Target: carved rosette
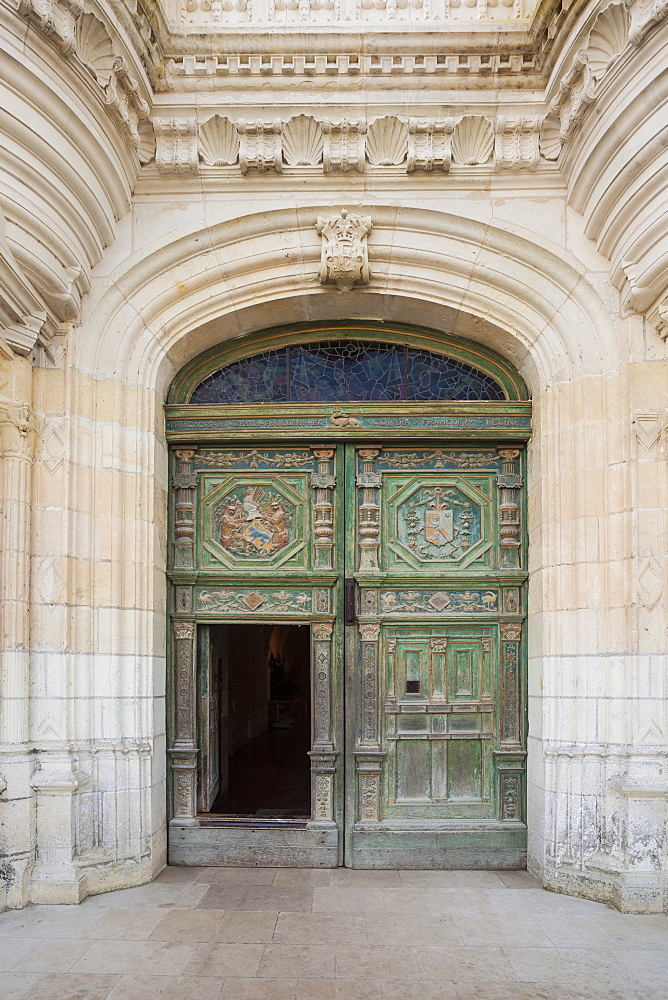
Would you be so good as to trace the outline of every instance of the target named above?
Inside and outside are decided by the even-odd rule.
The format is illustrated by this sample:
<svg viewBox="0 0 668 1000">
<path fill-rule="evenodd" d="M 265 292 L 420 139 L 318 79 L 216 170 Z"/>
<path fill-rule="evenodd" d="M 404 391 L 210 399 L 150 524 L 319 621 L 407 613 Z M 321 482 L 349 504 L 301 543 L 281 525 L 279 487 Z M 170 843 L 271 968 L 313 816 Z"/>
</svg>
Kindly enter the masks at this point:
<svg viewBox="0 0 668 1000">
<path fill-rule="evenodd" d="M 314 517 L 314 562 L 317 569 L 333 569 L 334 533 L 334 516 L 333 493 L 336 483 L 336 478 L 333 474 L 332 467 L 335 451 L 331 448 L 319 448 L 313 447 L 313 453 L 317 461 L 317 471 L 311 474 L 311 483 L 314 493 L 313 505 Z"/>
<path fill-rule="evenodd" d="M 520 491 L 523 485 L 523 478 L 517 471 L 517 461 L 520 455 L 520 450 L 511 448 L 499 448 L 499 454 L 503 463 L 503 471 L 497 475 L 497 485 L 499 489 L 499 535 L 502 567 L 513 568 L 520 566 L 521 533 L 521 518 Z"/>
<path fill-rule="evenodd" d="M 173 564 L 176 569 L 194 569 L 195 511 L 195 505 L 197 482 L 197 474 L 193 469 L 193 459 L 195 455 L 195 448 L 175 449 L 176 468 L 172 480 L 172 486 L 175 492 L 174 503 L 174 527 Z"/>
<path fill-rule="evenodd" d="M 359 448 L 358 452 L 362 465 L 362 471 L 357 475 L 356 484 L 361 495 L 358 511 L 359 549 L 359 566 L 360 572 L 379 570 L 380 517 L 380 490 L 382 483 L 382 475 L 374 471 L 375 461 L 380 452 L 379 449 Z"/>
<path fill-rule="evenodd" d="M 172 624 L 174 652 L 174 685 L 175 699 L 174 740 L 169 752 L 172 772 L 172 785 L 173 821 L 180 823 L 196 823 L 197 759 L 195 701 L 195 672 L 196 660 L 195 649 L 196 623 L 191 620 L 174 620 Z"/>
</svg>

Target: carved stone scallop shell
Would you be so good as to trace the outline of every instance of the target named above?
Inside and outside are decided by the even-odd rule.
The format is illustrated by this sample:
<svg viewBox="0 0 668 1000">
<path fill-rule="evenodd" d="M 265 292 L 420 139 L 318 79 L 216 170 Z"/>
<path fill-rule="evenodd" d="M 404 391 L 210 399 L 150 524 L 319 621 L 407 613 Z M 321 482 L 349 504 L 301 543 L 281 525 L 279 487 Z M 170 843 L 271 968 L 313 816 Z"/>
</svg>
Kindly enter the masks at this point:
<svg viewBox="0 0 668 1000">
<path fill-rule="evenodd" d="M 283 156 L 286 163 L 291 166 L 317 165 L 322 161 L 324 140 L 319 122 L 310 116 L 298 115 L 287 121 L 283 128 Z"/>
<path fill-rule="evenodd" d="M 80 59 L 92 72 L 100 85 L 104 87 L 109 83 L 115 58 L 113 49 L 112 40 L 103 22 L 90 12 L 82 15 L 78 20 L 76 27 L 76 50 Z"/>
<path fill-rule="evenodd" d="M 393 116 L 386 116 L 375 120 L 369 125 L 367 139 L 367 157 L 370 164 L 386 166 L 401 164 L 406 159 L 408 142 L 408 127 L 406 123 Z"/>
<path fill-rule="evenodd" d="M 541 128 L 539 139 L 539 146 L 541 155 L 546 159 L 552 161 L 558 160 L 563 144 L 560 133 L 560 120 L 557 112 L 551 111 L 546 117 Z"/>
<path fill-rule="evenodd" d="M 494 145 L 494 129 L 488 119 L 482 116 L 466 115 L 457 124 L 454 131 L 452 143 L 452 156 L 455 163 L 466 165 L 484 164 L 489 160 L 492 154 Z"/>
<path fill-rule="evenodd" d="M 199 127 L 199 156 L 207 166 L 231 165 L 237 161 L 239 148 L 239 139 L 236 127 L 229 119 L 223 116 L 214 115 Z"/>
<path fill-rule="evenodd" d="M 624 4 L 614 2 L 602 10 L 597 17 L 590 34 L 587 47 L 588 63 L 593 77 L 597 81 L 602 77 L 612 60 L 625 48 L 627 41 L 630 21 L 628 12 Z"/>
</svg>

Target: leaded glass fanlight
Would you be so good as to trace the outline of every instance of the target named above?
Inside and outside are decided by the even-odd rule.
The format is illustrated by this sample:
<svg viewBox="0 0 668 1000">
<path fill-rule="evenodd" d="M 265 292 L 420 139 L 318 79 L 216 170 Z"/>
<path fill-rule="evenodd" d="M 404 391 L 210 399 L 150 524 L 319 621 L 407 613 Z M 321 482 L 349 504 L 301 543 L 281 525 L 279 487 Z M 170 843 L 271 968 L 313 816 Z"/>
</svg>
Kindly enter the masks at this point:
<svg viewBox="0 0 668 1000">
<path fill-rule="evenodd" d="M 209 374 L 196 386 L 189 400 L 191 404 L 218 404 L 308 402 L 491 401 L 504 400 L 506 396 L 499 382 L 490 375 L 460 360 L 438 353 L 397 344 L 360 340 L 327 340 L 286 346 L 235 361 Z"/>
</svg>

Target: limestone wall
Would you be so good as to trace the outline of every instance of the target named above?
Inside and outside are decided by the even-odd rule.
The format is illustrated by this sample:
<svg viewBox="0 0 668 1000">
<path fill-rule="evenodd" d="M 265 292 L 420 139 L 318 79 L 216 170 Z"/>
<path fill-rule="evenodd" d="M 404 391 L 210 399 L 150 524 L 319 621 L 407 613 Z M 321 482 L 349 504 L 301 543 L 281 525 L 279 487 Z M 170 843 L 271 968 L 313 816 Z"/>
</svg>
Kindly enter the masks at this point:
<svg viewBox="0 0 668 1000">
<path fill-rule="evenodd" d="M 533 67 L 530 90 L 518 69 L 512 85 L 467 68 L 468 92 L 446 61 L 447 87 L 401 66 L 343 73 L 340 59 L 310 73 L 238 66 L 157 53 L 165 25 L 142 29 L 120 4 L 97 9 L 115 46 L 133 63 L 138 92 L 128 124 L 108 114 L 109 93 L 69 45 L 82 11 L 60 41 L 44 33 L 36 13 L 2 9 L 12 34 L 20 117 L 28 121 L 29 87 L 18 78 L 20 59 L 48 82 L 56 106 L 45 111 L 54 158 L 38 204 L 26 170 L 13 168 L 12 194 L 1 199 L 9 223 L 2 247 L 0 378 L 0 574 L 1 614 L 0 802 L 7 903 L 78 901 L 88 893 L 149 880 L 165 862 L 165 596 L 167 473 L 162 407 L 170 382 L 182 365 L 209 346 L 273 325 L 309 319 L 368 318 L 414 323 L 481 342 L 510 359 L 531 387 L 535 416 L 529 468 L 530 604 L 528 815 L 531 870 L 549 886 L 610 901 L 627 910 L 662 910 L 667 891 L 666 480 L 668 357 L 661 316 L 666 291 L 661 128 L 665 75 L 659 52 L 662 23 L 635 4 L 609 61 L 588 83 L 572 72 L 577 49 L 590 42 L 604 5 L 577 5 L 569 22 L 558 21 L 544 77 Z M 370 216 L 369 283 L 345 292 L 319 282 L 318 216 L 345 206 Z M 393 155 L 369 154 L 369 132 L 354 126 L 335 139 L 320 126 L 348 119 L 395 119 Z M 314 162 L 292 163 L 285 157 L 285 124 L 306 110 L 316 123 Z M 408 171 L 412 120 L 447 120 L 430 163 Z M 487 121 L 476 157 L 454 135 L 465 116 Z M 39 124 L 30 125 L 12 162 L 26 166 L 43 149 Z M 80 185 L 56 183 L 80 150 Z M 202 129 L 214 115 L 234 125 L 215 138 Z M 63 289 L 59 267 L 70 277 L 66 311 L 61 313 Z M 125 141 L 150 116 L 153 133 Z M 243 131 L 240 118 L 269 125 Z M 86 123 L 86 143 L 69 120 Z M 506 119 L 524 123 L 503 137 Z"/>
</svg>

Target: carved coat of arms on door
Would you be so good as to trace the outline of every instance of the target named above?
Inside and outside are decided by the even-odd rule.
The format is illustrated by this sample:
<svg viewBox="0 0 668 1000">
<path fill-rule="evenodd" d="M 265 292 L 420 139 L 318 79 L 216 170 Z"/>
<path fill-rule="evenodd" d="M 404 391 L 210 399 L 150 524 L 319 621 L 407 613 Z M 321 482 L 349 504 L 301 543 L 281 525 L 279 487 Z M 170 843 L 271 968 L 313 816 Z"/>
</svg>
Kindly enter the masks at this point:
<svg viewBox="0 0 668 1000">
<path fill-rule="evenodd" d="M 464 555 L 479 536 L 477 509 L 459 490 L 436 487 L 430 489 L 422 488 L 399 507 L 399 537 L 410 550 L 423 559 L 459 558 Z"/>
<path fill-rule="evenodd" d="M 214 509 L 214 523 L 218 523 L 220 545 L 227 552 L 244 557 L 271 556 L 290 542 L 289 526 L 292 520 L 292 510 L 284 498 L 271 492 L 267 493 L 261 485 L 253 485 L 246 488 L 237 489 Z"/>
</svg>

